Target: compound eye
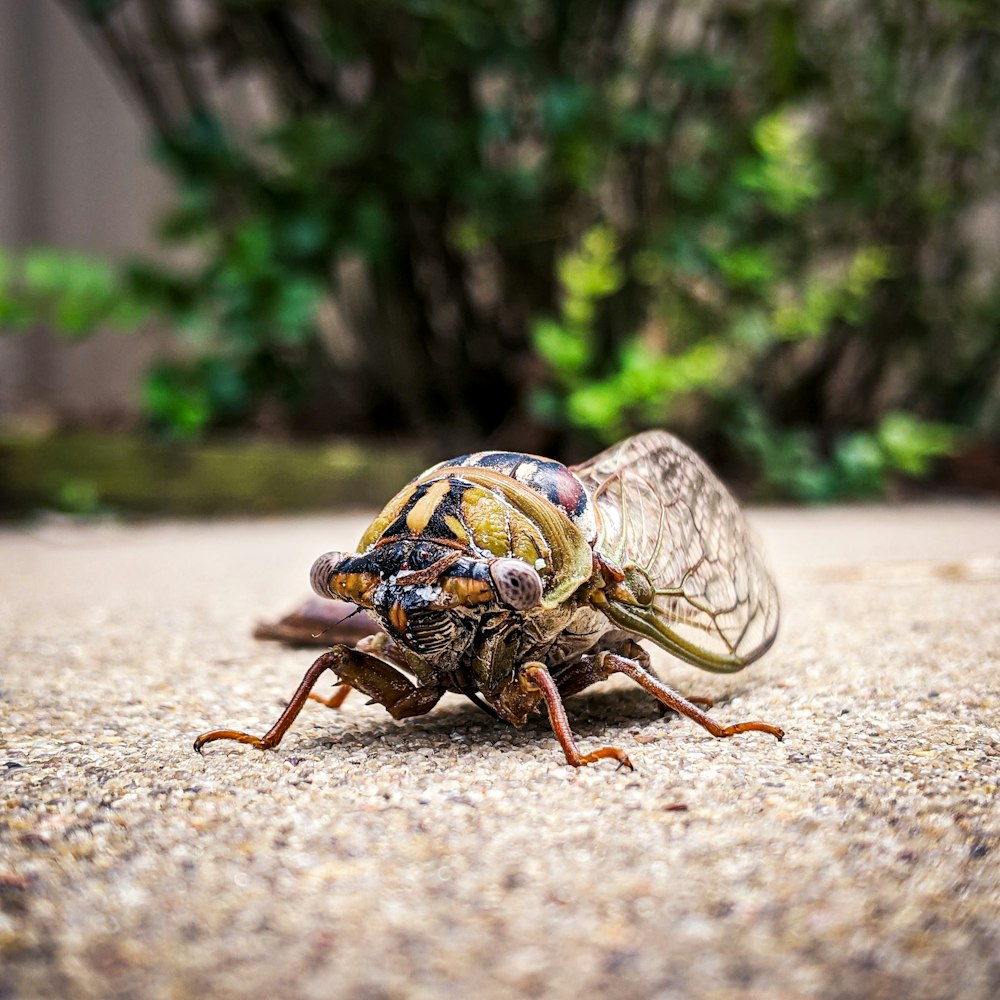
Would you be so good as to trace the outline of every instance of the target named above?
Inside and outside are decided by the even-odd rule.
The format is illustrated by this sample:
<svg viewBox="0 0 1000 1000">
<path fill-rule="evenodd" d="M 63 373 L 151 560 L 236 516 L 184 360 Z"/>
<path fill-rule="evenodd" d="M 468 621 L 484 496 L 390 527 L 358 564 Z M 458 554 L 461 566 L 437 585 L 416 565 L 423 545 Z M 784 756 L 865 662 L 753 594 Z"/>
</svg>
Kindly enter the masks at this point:
<svg viewBox="0 0 1000 1000">
<path fill-rule="evenodd" d="M 497 598 L 504 605 L 514 610 L 524 611 L 537 606 L 541 601 L 543 590 L 541 578 L 535 569 L 522 560 L 514 558 L 497 558 L 490 563 L 489 571 Z"/>
<path fill-rule="evenodd" d="M 648 572 L 639 566 L 629 565 L 624 568 L 625 577 L 623 585 L 638 606 L 646 608 L 651 606 L 656 596 L 656 591 Z"/>
<path fill-rule="evenodd" d="M 338 570 L 338 566 L 346 557 L 345 553 L 333 551 L 324 554 L 317 558 L 310 571 L 310 580 L 313 591 L 324 598 L 337 598 L 340 594 L 331 590 L 330 586 L 332 577 Z"/>
</svg>

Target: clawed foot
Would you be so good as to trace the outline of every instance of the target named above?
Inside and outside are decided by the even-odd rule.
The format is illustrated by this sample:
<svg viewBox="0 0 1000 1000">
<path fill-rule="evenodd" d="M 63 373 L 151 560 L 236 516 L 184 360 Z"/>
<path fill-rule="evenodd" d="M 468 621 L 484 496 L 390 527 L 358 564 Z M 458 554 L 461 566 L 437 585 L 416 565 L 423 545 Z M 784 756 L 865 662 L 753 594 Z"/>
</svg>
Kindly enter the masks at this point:
<svg viewBox="0 0 1000 1000">
<path fill-rule="evenodd" d="M 619 766 L 634 770 L 634 766 L 623 750 L 615 747 L 605 747 L 587 754 L 580 753 L 570 727 L 557 685 L 548 670 L 540 663 L 528 663 L 518 681 L 525 690 L 539 691 L 544 698 L 553 730 L 563 750 L 567 763 L 575 767 L 585 766 L 605 758 L 613 758 L 619 762 Z"/>
<path fill-rule="evenodd" d="M 234 730 L 214 730 L 201 735 L 194 741 L 194 749 L 200 754 L 205 744 L 218 740 L 228 739 L 251 745 L 259 749 L 269 749 L 273 746 L 264 739 Z"/>
<path fill-rule="evenodd" d="M 784 730 L 778 727 L 767 723 L 756 721 L 739 723 L 722 728 L 721 736 L 728 737 L 746 732 L 754 731 L 766 733 L 774 736 L 778 741 L 782 741 L 785 735 Z"/>
<path fill-rule="evenodd" d="M 210 742 L 225 739 L 251 745 L 259 749 L 271 749 L 279 744 L 283 736 L 300 711 L 318 680 L 323 673 L 338 663 L 341 655 L 340 650 L 347 647 L 337 647 L 319 657 L 309 668 L 292 698 L 271 729 L 261 738 L 233 730 L 217 730 L 204 733 L 194 741 L 194 750 L 201 753 L 204 746 Z M 334 697 L 340 694 L 339 690 Z"/>
<path fill-rule="evenodd" d="M 624 767 L 634 771 L 634 766 L 625 752 L 619 748 L 613 747 L 605 747 L 572 760 L 567 756 L 568 763 L 574 766 L 584 766 L 602 759 L 612 758 L 619 762 L 619 768 Z"/>
</svg>

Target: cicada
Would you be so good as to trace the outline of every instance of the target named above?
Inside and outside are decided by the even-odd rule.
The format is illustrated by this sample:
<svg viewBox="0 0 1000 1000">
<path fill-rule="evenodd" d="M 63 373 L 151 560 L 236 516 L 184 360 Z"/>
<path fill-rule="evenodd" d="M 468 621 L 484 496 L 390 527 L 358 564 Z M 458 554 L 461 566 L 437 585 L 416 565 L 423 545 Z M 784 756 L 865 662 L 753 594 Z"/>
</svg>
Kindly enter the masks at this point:
<svg viewBox="0 0 1000 1000">
<path fill-rule="evenodd" d="M 736 672 L 762 655 L 774 641 L 780 616 L 777 593 L 758 546 L 735 499 L 694 451 L 665 431 L 649 431 L 629 438 L 576 467 L 521 452 L 489 451 L 467 454 L 435 465 L 406 485 L 371 523 L 354 553 L 327 552 L 312 565 L 311 584 L 317 594 L 364 608 L 383 629 L 352 644 L 337 643 L 314 662 L 276 724 L 262 738 L 231 730 L 214 730 L 198 737 L 194 748 L 226 738 L 268 749 L 278 744 L 323 674 L 330 670 L 344 686 L 327 704 L 339 704 L 349 689 L 356 689 L 400 719 L 428 713 L 447 691 L 461 693 L 501 720 L 520 727 L 544 704 L 568 764 L 579 767 L 608 757 L 632 767 L 624 750 L 611 746 L 581 753 L 568 722 L 563 700 L 617 673 L 626 676 L 667 707 L 691 719 L 719 738 L 754 730 L 782 738 L 782 729 L 759 720 L 721 726 L 693 701 L 683 697 L 659 680 L 640 641 L 648 640 L 685 662 L 710 671 Z"/>
</svg>

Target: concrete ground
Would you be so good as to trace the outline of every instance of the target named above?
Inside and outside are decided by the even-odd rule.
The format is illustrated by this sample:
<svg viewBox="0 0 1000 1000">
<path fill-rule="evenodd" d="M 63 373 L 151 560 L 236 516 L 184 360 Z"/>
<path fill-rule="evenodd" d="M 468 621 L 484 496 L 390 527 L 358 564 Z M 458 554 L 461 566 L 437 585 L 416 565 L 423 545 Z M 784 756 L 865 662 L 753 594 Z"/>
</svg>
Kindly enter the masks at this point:
<svg viewBox="0 0 1000 1000">
<path fill-rule="evenodd" d="M 567 703 L 582 749 L 612 743 L 627 750 L 637 770 L 567 767 L 544 717 L 517 732 L 450 696 L 429 716 L 398 724 L 356 695 L 337 713 L 311 702 L 276 752 L 213 743 L 200 758 L 190 746 L 198 732 L 227 724 L 262 733 L 274 719 L 314 655 L 253 641 L 254 619 L 283 613 L 304 596 L 311 559 L 324 549 L 354 547 L 365 517 L 145 525 L 45 523 L 0 534 L 0 998 L 429 998 L 433 997 L 992 998 L 1000 995 L 1000 505 L 957 505 L 756 511 L 784 599 L 783 629 L 773 652 L 741 674 L 720 677 L 660 659 L 663 676 L 684 692 L 714 696 L 718 720 L 762 718 L 786 728 L 783 744 L 758 733 L 717 741 L 686 720 L 660 717 L 652 701 L 621 679 Z"/>
</svg>

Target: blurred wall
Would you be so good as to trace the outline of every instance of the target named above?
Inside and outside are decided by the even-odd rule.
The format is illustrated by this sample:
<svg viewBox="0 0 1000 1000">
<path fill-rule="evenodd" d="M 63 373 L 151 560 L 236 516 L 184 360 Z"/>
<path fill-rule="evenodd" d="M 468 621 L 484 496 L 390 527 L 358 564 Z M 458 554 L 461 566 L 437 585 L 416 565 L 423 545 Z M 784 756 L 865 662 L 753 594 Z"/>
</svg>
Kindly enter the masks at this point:
<svg viewBox="0 0 1000 1000">
<path fill-rule="evenodd" d="M 147 162 L 147 139 L 134 109 L 127 104 L 80 29 L 54 0 L 0 0 L 0 247 L 15 250 L 38 245 L 83 250 L 115 259 L 152 248 L 152 224 L 168 193 L 167 181 Z M 135 418 L 138 375 L 161 346 L 157 334 L 127 335 L 104 333 L 72 345 L 43 331 L 0 334 L 0 417 L 22 416 L 35 421 L 107 423 Z"/>
</svg>

